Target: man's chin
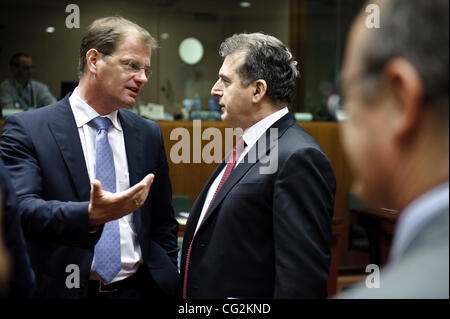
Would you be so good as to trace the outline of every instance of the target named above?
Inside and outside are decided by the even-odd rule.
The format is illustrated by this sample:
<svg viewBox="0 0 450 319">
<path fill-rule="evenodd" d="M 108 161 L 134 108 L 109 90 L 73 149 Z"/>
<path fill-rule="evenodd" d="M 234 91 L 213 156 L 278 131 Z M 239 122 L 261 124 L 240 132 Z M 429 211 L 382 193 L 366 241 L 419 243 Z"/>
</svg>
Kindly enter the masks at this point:
<svg viewBox="0 0 450 319">
<path fill-rule="evenodd" d="M 125 108 L 130 109 L 135 107 L 136 105 L 136 100 L 131 98 L 129 99 L 125 100 L 127 101 L 122 101 L 122 103 L 121 108 Z"/>
<path fill-rule="evenodd" d="M 222 112 L 221 119 L 222 121 L 231 127 L 234 127 L 230 121 L 229 118 L 225 112 L 223 114 Z"/>
</svg>

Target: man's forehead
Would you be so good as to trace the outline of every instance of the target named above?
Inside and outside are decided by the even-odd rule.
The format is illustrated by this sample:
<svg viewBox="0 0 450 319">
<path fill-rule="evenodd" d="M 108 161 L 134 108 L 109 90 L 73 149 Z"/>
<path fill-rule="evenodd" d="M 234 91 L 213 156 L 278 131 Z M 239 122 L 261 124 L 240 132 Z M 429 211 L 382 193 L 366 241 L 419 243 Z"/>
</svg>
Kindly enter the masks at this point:
<svg viewBox="0 0 450 319">
<path fill-rule="evenodd" d="M 120 43 L 116 49 L 114 53 L 115 54 L 123 58 L 139 60 L 138 62 L 144 63 L 149 65 L 151 60 L 151 48 L 139 38 L 124 38 Z M 143 59 L 144 61 L 140 61 Z"/>
<path fill-rule="evenodd" d="M 228 55 L 225 58 L 219 73 L 220 74 L 228 75 L 229 76 L 237 70 L 237 68 L 243 64 L 247 53 L 239 51 Z"/>
<path fill-rule="evenodd" d="M 19 62 L 22 64 L 31 64 L 32 62 L 32 61 L 31 57 L 28 57 L 22 56 L 19 58 Z"/>
</svg>

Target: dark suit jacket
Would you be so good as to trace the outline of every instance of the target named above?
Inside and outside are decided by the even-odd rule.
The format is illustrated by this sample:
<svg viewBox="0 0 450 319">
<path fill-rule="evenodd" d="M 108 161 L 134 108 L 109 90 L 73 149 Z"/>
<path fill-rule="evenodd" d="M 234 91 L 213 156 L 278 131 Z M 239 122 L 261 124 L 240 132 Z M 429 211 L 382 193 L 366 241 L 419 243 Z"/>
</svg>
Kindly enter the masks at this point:
<svg viewBox="0 0 450 319">
<path fill-rule="evenodd" d="M 6 247 L 12 263 L 12 267 L 7 289 L 7 297 L 12 298 L 26 298 L 32 296 L 35 282 L 35 277 L 32 269 L 20 223 L 20 219 L 17 210 L 17 200 L 15 190 L 9 178 L 7 170 L 5 169 L 3 161 L 0 158 L 0 190 L 2 194 L 3 205 L 1 208 L 0 216 L 2 219 L 2 231 Z"/>
<path fill-rule="evenodd" d="M 17 193 L 22 224 L 27 242 L 31 259 L 37 278 L 37 297 L 64 298 L 81 298 L 86 295 L 89 276 L 95 245 L 101 234 L 101 229 L 94 234 L 88 232 L 88 207 L 90 195 L 90 183 L 77 128 L 67 95 L 64 99 L 52 105 L 39 109 L 10 116 L 4 123 L 0 147 L 1 155 L 9 171 Z M 168 167 L 160 128 L 156 123 L 143 119 L 127 110 L 119 110 L 118 114 L 123 130 L 129 170 L 130 185 L 136 185 L 146 174 L 155 173 L 155 179 L 147 199 L 143 206 L 133 214 L 134 227 L 137 234 L 145 266 L 159 286 L 169 295 L 175 295 L 177 276 L 176 260 L 177 256 L 177 235 L 178 227 L 171 204 L 171 186 L 168 173 Z M 66 273 L 66 267 L 71 264 L 78 265 L 81 273 L 79 289 L 66 287 L 65 280 L 70 273 Z"/>
<path fill-rule="evenodd" d="M 291 115 L 287 114 L 271 127 L 278 129 L 278 133 L 271 138 L 269 134 L 262 137 L 256 146 L 257 161 L 248 161 L 251 150 L 234 170 L 217 195 L 195 237 L 190 257 L 187 298 L 324 298 L 327 294 L 327 282 L 330 260 L 331 225 L 334 205 L 335 179 L 331 166 L 323 151 L 310 135 L 297 125 Z M 222 162 L 211 176 L 193 206 L 186 226 L 182 254 L 180 292 L 184 279 L 186 257 L 209 187 L 226 164 Z M 271 174 L 261 174 L 260 168 L 269 166 L 264 155 L 271 156 L 271 160 L 278 160 L 276 173 Z"/>
</svg>

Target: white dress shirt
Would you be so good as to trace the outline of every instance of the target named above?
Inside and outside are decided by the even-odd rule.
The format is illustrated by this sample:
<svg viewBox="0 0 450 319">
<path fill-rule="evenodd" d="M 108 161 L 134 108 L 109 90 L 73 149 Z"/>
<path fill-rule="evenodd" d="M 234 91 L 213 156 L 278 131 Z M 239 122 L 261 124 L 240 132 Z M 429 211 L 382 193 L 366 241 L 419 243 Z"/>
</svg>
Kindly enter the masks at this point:
<svg viewBox="0 0 450 319">
<path fill-rule="evenodd" d="M 389 259 L 392 260 L 401 255 L 403 251 L 421 228 L 426 222 L 449 206 L 449 181 L 425 193 L 408 205 L 400 216 L 396 228 Z"/>
<path fill-rule="evenodd" d="M 92 119 L 100 115 L 81 98 L 78 93 L 76 88 L 69 99 L 72 111 L 74 115 L 80 138 L 89 177 L 91 181 L 95 179 L 95 143 L 97 132 L 95 127 L 88 124 Z M 142 253 L 137 239 L 137 235 L 133 228 L 132 214 L 129 214 L 119 219 L 121 255 L 121 262 L 122 268 L 112 281 L 115 282 L 127 278 L 136 272 L 142 260 Z M 116 192 L 122 192 L 130 187 L 129 180 L 129 174 L 123 133 L 121 124 L 117 115 L 119 111 L 115 111 L 105 116 L 111 120 L 112 124 L 108 131 L 108 140 L 112 150 L 116 177 Z M 100 279 L 93 269 L 94 257 L 91 268 L 91 274 L 90 279 Z"/>
<path fill-rule="evenodd" d="M 238 166 L 250 149 L 256 144 L 259 139 L 274 123 L 280 119 L 289 112 L 287 107 L 283 108 L 263 119 L 244 131 L 242 137 L 246 145 L 244 149 L 240 155 L 236 163 L 235 167 Z M 208 191 L 201 213 L 196 229 L 196 233 L 205 216 L 213 197 L 216 190 L 225 172 L 226 165 L 211 185 Z"/>
</svg>

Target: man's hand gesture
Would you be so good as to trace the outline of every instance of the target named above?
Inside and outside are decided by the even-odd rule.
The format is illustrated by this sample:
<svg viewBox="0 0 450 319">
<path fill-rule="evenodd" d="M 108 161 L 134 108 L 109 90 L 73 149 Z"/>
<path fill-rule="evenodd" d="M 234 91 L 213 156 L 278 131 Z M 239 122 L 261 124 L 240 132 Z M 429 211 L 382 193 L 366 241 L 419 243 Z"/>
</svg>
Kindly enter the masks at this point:
<svg viewBox="0 0 450 319">
<path fill-rule="evenodd" d="M 152 173 L 142 179 L 142 181 L 125 191 L 118 193 L 113 193 L 103 190 L 100 181 L 94 179 L 92 182 L 91 196 L 88 210 L 89 216 L 89 226 L 94 226 L 102 224 L 112 220 L 118 219 L 140 208 L 147 198 L 150 188 L 155 176 Z"/>
</svg>

